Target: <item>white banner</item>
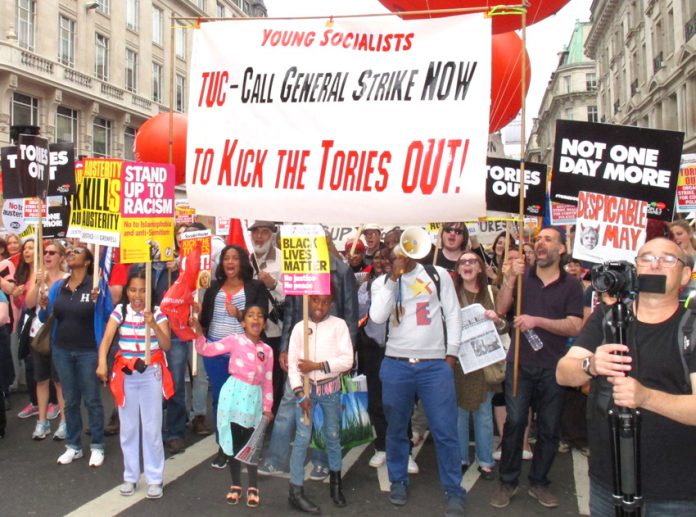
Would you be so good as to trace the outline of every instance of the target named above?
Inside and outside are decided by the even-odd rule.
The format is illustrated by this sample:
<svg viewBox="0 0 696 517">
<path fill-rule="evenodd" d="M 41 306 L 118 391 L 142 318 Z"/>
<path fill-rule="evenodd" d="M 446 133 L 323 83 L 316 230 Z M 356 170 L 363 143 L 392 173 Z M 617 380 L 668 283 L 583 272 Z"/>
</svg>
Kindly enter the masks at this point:
<svg viewBox="0 0 696 517">
<path fill-rule="evenodd" d="M 463 220 L 485 215 L 485 184 L 490 96 L 491 22 L 479 14 L 427 20 L 404 21 L 395 16 L 369 19 L 305 20 L 254 20 L 209 22 L 194 31 L 187 144 L 187 197 L 198 213 L 250 219 L 333 223 L 362 222 L 366 218 L 375 223 Z"/>
</svg>

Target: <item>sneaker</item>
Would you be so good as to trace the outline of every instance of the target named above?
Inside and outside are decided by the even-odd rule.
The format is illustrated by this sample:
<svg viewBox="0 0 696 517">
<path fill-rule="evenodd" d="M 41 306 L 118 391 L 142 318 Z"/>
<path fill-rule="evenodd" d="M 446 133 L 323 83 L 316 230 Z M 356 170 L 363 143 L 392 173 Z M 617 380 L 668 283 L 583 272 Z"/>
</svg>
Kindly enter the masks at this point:
<svg viewBox="0 0 696 517">
<path fill-rule="evenodd" d="M 206 424 L 204 415 L 197 415 L 192 419 L 191 424 L 191 429 L 194 434 L 201 436 L 206 436 L 212 434 L 212 431 Z"/>
<path fill-rule="evenodd" d="M 283 470 L 277 468 L 271 464 L 266 464 L 259 466 L 257 471 L 259 475 L 266 476 L 289 477 L 289 473 Z"/>
<path fill-rule="evenodd" d="M 135 492 L 136 487 L 136 483 L 126 481 L 124 483 L 120 485 L 119 490 L 120 495 L 125 496 L 132 496 Z"/>
<path fill-rule="evenodd" d="M 53 436 L 53 440 L 57 441 L 60 440 L 64 440 L 66 439 L 67 431 L 66 424 L 64 420 L 60 422 L 59 426 L 55 432 Z"/>
<path fill-rule="evenodd" d="M 315 481 L 322 481 L 327 478 L 329 474 L 329 467 L 316 464 L 313 468 L 309 476 L 309 479 Z"/>
<path fill-rule="evenodd" d="M 19 412 L 17 416 L 20 418 L 24 419 L 32 417 L 38 415 L 38 406 L 34 405 L 30 403 L 31 404 L 28 404 Z"/>
<path fill-rule="evenodd" d="M 66 451 L 57 459 L 57 463 L 64 465 L 70 464 L 74 460 L 79 459 L 83 457 L 83 451 L 80 449 L 74 449 L 70 447 L 66 447 Z"/>
<path fill-rule="evenodd" d="M 419 472 L 419 467 L 411 455 L 409 455 L 408 461 L 408 465 L 407 470 L 408 474 L 418 474 Z"/>
<path fill-rule="evenodd" d="M 398 506 L 403 506 L 407 503 L 408 497 L 408 488 L 405 482 L 396 482 L 391 484 L 389 496 L 389 500 L 393 505 Z"/>
<path fill-rule="evenodd" d="M 504 483 L 500 483 L 496 491 L 491 498 L 489 502 L 492 507 L 499 508 L 503 508 L 507 507 L 510 503 L 511 498 L 515 495 L 517 491 L 517 487 Z"/>
<path fill-rule="evenodd" d="M 548 487 L 544 486 L 531 486 L 528 491 L 528 493 L 531 497 L 535 499 L 543 506 L 547 508 L 554 508 L 559 505 L 559 501 L 557 497 L 552 493 Z"/>
<path fill-rule="evenodd" d="M 522 457 L 523 460 L 529 461 L 533 459 L 533 454 L 531 450 L 525 450 L 527 449 L 523 450 Z"/>
<path fill-rule="evenodd" d="M 445 517 L 457 517 L 465 515 L 465 500 L 462 496 L 456 495 L 452 495 L 447 497 L 447 504 L 445 512 Z"/>
<path fill-rule="evenodd" d="M 37 421 L 35 429 L 32 434 L 32 440 L 42 440 L 46 438 L 51 432 L 50 425 L 48 421 Z"/>
<path fill-rule="evenodd" d="M 146 496 L 149 499 L 160 499 L 163 495 L 163 488 L 162 484 L 150 484 L 148 488 Z"/>
<path fill-rule="evenodd" d="M 369 462 L 369 466 L 374 468 L 378 468 L 385 464 L 386 460 L 386 452 L 382 451 L 376 451 L 372 457 Z"/>
<path fill-rule="evenodd" d="M 104 459 L 104 451 L 100 449 L 92 449 L 89 462 L 89 467 L 99 467 L 103 465 Z"/>
<path fill-rule="evenodd" d="M 60 415 L 61 411 L 60 407 L 57 404 L 49 403 L 47 409 L 47 419 L 49 420 L 53 420 L 55 419 Z"/>
<path fill-rule="evenodd" d="M 211 467 L 218 469 L 225 469 L 228 464 L 228 458 L 226 454 L 221 450 L 219 450 L 216 456 L 211 463 Z"/>
<path fill-rule="evenodd" d="M 567 442 L 563 441 L 561 441 L 559 442 L 558 451 L 560 453 L 568 453 L 570 450 L 570 446 Z"/>
</svg>

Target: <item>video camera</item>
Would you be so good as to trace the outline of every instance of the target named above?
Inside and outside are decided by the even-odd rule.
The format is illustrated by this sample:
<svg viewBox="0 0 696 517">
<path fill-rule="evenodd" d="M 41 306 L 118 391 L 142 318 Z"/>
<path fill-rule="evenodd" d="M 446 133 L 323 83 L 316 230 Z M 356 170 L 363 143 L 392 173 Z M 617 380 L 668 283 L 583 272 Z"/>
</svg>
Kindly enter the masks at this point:
<svg viewBox="0 0 696 517">
<path fill-rule="evenodd" d="M 625 261 L 609 261 L 592 267 L 591 278 L 592 287 L 599 293 L 607 293 L 611 296 L 616 297 L 623 298 L 639 290 L 639 281 L 635 266 L 629 262 Z"/>
</svg>

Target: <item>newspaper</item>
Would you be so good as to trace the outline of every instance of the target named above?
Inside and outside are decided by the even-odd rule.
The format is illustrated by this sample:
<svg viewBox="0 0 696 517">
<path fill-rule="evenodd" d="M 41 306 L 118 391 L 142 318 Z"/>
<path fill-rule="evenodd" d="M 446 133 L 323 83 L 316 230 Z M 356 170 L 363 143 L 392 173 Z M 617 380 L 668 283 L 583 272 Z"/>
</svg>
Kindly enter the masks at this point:
<svg viewBox="0 0 696 517">
<path fill-rule="evenodd" d="M 472 304 L 461 309 L 461 318 L 462 322 L 461 341 L 458 358 L 464 373 L 470 373 L 505 359 L 506 355 L 494 322 L 484 317 L 485 309 L 481 304 Z"/>
</svg>

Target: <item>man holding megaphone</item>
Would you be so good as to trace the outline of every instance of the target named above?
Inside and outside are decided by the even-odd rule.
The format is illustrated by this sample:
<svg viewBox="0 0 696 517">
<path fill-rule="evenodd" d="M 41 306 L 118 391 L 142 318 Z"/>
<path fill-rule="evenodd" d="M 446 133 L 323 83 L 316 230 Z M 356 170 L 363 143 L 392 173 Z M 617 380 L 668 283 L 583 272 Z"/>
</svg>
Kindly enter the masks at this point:
<svg viewBox="0 0 696 517">
<path fill-rule="evenodd" d="M 461 465 L 457 429 L 457 410 L 452 367 L 456 365 L 461 327 L 458 299 L 450 275 L 442 267 L 419 264 L 415 261 L 427 255 L 431 246 L 429 235 L 422 228 L 406 228 L 395 248 L 391 273 L 375 280 L 372 285 L 370 317 L 375 323 L 389 322 L 385 355 L 380 372 L 383 389 L 383 405 L 387 421 L 386 452 L 389 477 L 391 484 L 389 500 L 398 507 L 407 503 L 409 480 L 407 470 L 410 449 L 407 431 L 416 396 L 421 400 L 427 416 L 436 447 L 440 479 L 447 498 L 447 515 L 464 515 L 465 492 L 461 487 Z"/>
</svg>

